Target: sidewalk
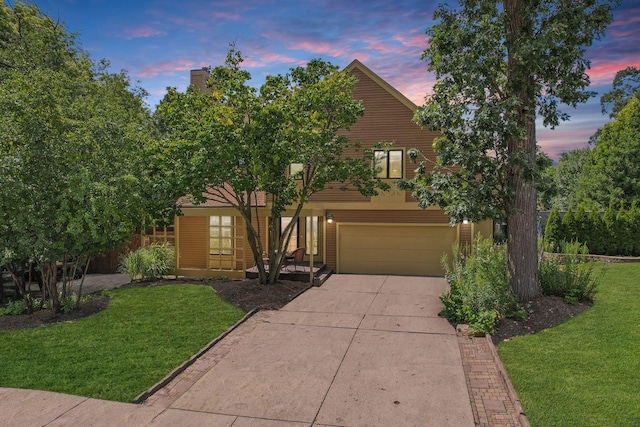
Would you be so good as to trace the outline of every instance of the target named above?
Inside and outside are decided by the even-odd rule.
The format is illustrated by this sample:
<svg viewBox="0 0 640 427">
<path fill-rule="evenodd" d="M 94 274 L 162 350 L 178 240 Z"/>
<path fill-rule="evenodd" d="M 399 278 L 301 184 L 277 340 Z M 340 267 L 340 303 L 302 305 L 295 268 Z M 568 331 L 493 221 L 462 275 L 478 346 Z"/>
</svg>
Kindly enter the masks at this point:
<svg viewBox="0 0 640 427">
<path fill-rule="evenodd" d="M 254 426 L 472 426 L 482 408 L 482 395 L 470 403 L 471 383 L 463 368 L 461 353 L 464 344 L 447 321 L 436 316 L 442 305 L 437 297 L 447 285 L 443 278 L 335 275 L 319 288 L 312 288 L 277 312 L 259 312 L 204 354 L 178 376 L 140 405 L 110 402 L 38 391 L 0 389 L 0 410 L 7 425 L 179 425 Z M 507 405 L 494 402 L 497 417 L 481 419 L 481 425 L 519 425 L 514 418 L 500 412 Z M 471 385 L 486 387 L 489 383 L 476 380 Z M 479 355 L 485 365 L 488 359 L 481 348 Z M 467 363 L 472 371 L 487 370 L 487 366 L 477 369 Z M 25 406 L 24 402 L 33 402 L 32 408 Z"/>
</svg>

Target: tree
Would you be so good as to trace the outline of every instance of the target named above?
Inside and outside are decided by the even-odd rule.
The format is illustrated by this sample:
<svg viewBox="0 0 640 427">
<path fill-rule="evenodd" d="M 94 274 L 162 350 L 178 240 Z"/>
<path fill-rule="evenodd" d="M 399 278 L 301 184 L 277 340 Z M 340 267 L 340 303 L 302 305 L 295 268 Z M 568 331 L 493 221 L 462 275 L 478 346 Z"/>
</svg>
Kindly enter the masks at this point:
<svg viewBox="0 0 640 427">
<path fill-rule="evenodd" d="M 545 226 L 543 241 L 545 251 L 552 252 L 560 252 L 560 243 L 564 238 L 562 219 L 557 208 L 554 208 L 550 213 Z"/>
<path fill-rule="evenodd" d="M 85 267 L 88 258 L 116 248 L 129 239 L 148 211 L 151 181 L 145 172 L 143 155 L 153 130 L 153 122 L 144 102 L 145 91 L 131 86 L 126 73 L 109 74 L 107 61 L 95 63 L 78 46 L 75 35 L 66 32 L 63 25 L 42 14 L 36 6 L 17 3 L 12 7 L 0 5 L 0 20 L 3 48 L 0 52 L 0 222 L 0 263 L 8 268 L 18 283 L 21 279 L 20 268 L 35 264 L 54 312 L 60 310 L 59 290 L 63 297 L 70 297 L 67 275 L 59 289 L 56 263 L 75 259 Z"/>
<path fill-rule="evenodd" d="M 611 201 L 608 207 L 603 216 L 602 220 L 603 226 L 603 230 L 607 237 L 604 244 L 603 250 L 604 254 L 609 255 L 617 255 L 619 250 L 617 238 L 618 231 L 616 214 L 614 208 L 614 201 Z"/>
<path fill-rule="evenodd" d="M 562 218 L 562 227 L 564 239 L 563 240 L 568 243 L 578 240 L 576 222 L 575 217 L 571 209 L 569 209 Z"/>
<path fill-rule="evenodd" d="M 589 216 L 588 227 L 588 236 L 586 240 L 587 246 L 591 253 L 598 254 L 605 254 L 605 248 L 605 227 L 600 212 L 596 210 L 592 210 Z"/>
<path fill-rule="evenodd" d="M 620 111 L 625 107 L 632 98 L 640 99 L 640 69 L 634 66 L 630 66 L 617 72 L 613 82 L 613 89 L 602 96 L 600 101 L 602 109 L 602 113 L 606 114 L 609 107 L 611 111 L 609 114 L 610 118 L 615 118 Z"/>
<path fill-rule="evenodd" d="M 438 158 L 436 165 L 422 165 L 415 180 L 409 185 L 422 206 L 438 204 L 455 220 L 491 218 L 508 218 L 508 266 L 511 288 L 520 300 L 527 301 L 541 294 L 537 273 L 536 222 L 536 183 L 539 172 L 536 166 L 535 116 L 541 115 L 545 126 L 554 127 L 570 117 L 559 109 L 560 102 L 574 107 L 595 94 L 584 89 L 590 84 L 586 71 L 591 63 L 583 57 L 586 46 L 602 34 L 611 20 L 612 1 L 579 0 L 570 2 L 546 0 L 533 1 L 509 0 L 494 2 L 475 0 L 460 0 L 458 10 L 442 4 L 434 15 L 440 22 L 428 30 L 429 44 L 423 55 L 437 80 L 432 93 L 414 117 L 417 123 L 443 132 L 443 136 L 434 143 Z"/>
<path fill-rule="evenodd" d="M 624 202 L 621 200 L 619 209 L 616 216 L 616 230 L 615 234 L 618 245 L 618 255 L 627 256 L 631 255 L 633 251 L 634 241 L 634 237 L 631 233 L 631 230 L 628 212 L 625 208 Z"/>
<path fill-rule="evenodd" d="M 630 209 L 627 214 L 627 218 L 629 226 L 629 237 L 632 243 L 630 248 L 632 248 L 631 253 L 632 256 L 640 256 L 640 207 L 638 207 L 637 202 L 634 201 L 632 204 Z"/>
<path fill-rule="evenodd" d="M 640 99 L 632 98 L 618 114 L 613 122 L 608 123 L 601 129 L 599 141 L 591 152 L 583 173 L 578 183 L 577 194 L 579 199 L 599 208 L 606 206 L 612 201 L 622 200 L 628 206 L 634 202 L 640 201 Z"/>
<path fill-rule="evenodd" d="M 386 184 L 375 176 L 371 150 L 359 151 L 359 146 L 340 133 L 340 129 L 348 129 L 363 113 L 362 103 L 352 98 L 351 91 L 356 79 L 323 60 L 312 60 L 304 67 L 293 68 L 287 75 L 269 76 L 258 91 L 249 85 L 250 74 L 240 67 L 243 60 L 240 52 L 231 45 L 225 65 L 212 68 L 210 81 L 212 93 L 202 92 L 191 86 L 184 94 L 172 88 L 157 107 L 156 117 L 164 131 L 163 159 L 168 160 L 162 167 L 176 178 L 179 188 L 197 200 L 210 199 L 235 207 L 244 221 L 247 239 L 257 266 L 261 283 L 270 284 L 277 281 L 287 245 L 302 208 L 311 195 L 326 188 L 354 189 L 365 195 L 375 195 L 378 189 L 387 188 Z M 268 195 L 270 204 L 267 230 L 260 229 L 258 208 L 255 202 L 260 191 Z M 282 213 L 288 209 L 293 210 L 292 220 L 283 230 L 279 230 Z M 269 268 L 265 269 L 262 261 L 263 253 L 269 254 Z M 290 165 L 300 165 L 300 170 L 288 173 Z M 261 238 L 267 232 L 268 242 L 265 248 Z M 354 149 L 357 157 L 350 157 L 345 154 Z"/>
<path fill-rule="evenodd" d="M 553 177 L 557 193 L 551 199 L 551 208 L 556 207 L 561 210 L 566 210 L 570 208 L 575 208 L 579 203 L 576 192 L 577 191 L 578 183 L 583 171 L 584 165 L 587 161 L 591 150 L 588 148 L 581 148 L 561 153 L 559 160 L 557 165 L 552 168 L 556 171 Z"/>
</svg>

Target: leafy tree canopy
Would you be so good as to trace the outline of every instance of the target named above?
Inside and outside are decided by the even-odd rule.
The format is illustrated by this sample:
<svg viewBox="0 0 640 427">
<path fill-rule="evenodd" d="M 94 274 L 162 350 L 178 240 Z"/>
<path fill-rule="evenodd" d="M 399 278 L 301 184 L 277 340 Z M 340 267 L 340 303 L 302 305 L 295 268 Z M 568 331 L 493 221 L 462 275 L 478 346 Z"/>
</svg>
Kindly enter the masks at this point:
<svg viewBox="0 0 640 427">
<path fill-rule="evenodd" d="M 93 256 L 115 248 L 129 239 L 147 211 L 149 195 L 143 153 L 152 134 L 152 121 L 143 99 L 146 94 L 143 90 L 132 86 L 126 73 L 109 73 L 107 61 L 95 63 L 79 48 L 75 35 L 66 32 L 63 25 L 42 14 L 36 6 L 17 3 L 12 7 L 0 5 L 0 155 L 0 263 L 32 261 L 38 263 L 41 272 L 50 279 L 51 297 L 55 298 L 55 262 L 69 257 Z"/>
<path fill-rule="evenodd" d="M 598 142 L 591 152 L 583 174 L 578 182 L 577 195 L 579 199 L 594 209 L 603 209 L 612 202 L 622 200 L 628 207 L 634 202 L 640 201 L 640 99 L 633 97 L 617 115 L 614 121 L 605 125 L 601 130 Z"/>
<path fill-rule="evenodd" d="M 609 117 L 614 119 L 616 116 L 633 97 L 640 100 L 640 70 L 638 67 L 630 66 L 617 72 L 613 82 L 613 90 L 602 96 L 600 101 L 602 109 L 602 113 L 605 114 L 610 110 Z"/>
<path fill-rule="evenodd" d="M 583 171 L 584 166 L 588 160 L 591 149 L 587 148 L 579 148 L 567 152 L 561 153 L 557 166 L 552 166 L 548 173 L 553 175 L 552 177 L 556 192 L 550 199 L 550 208 L 557 208 L 564 211 L 570 208 L 575 209 L 579 204 L 577 193 L 578 183 Z"/>
<path fill-rule="evenodd" d="M 429 44 L 423 56 L 438 79 L 432 93 L 414 117 L 417 123 L 443 132 L 443 137 L 434 142 L 438 157 L 435 165 L 421 164 L 417 177 L 406 185 L 424 205 L 440 205 L 456 220 L 507 217 L 511 287 L 523 301 L 538 295 L 536 235 L 536 203 L 535 184 L 539 175 L 536 160 L 535 117 L 540 114 L 545 126 L 554 127 L 570 117 L 558 107 L 561 103 L 574 107 L 595 94 L 587 90 L 589 61 L 583 58 L 585 47 L 602 34 L 612 18 L 611 9 L 615 2 L 586 0 L 568 2 L 553 0 L 526 1 L 522 0 L 489 1 L 461 0 L 457 8 L 442 4 L 434 15 L 439 22 L 428 30 Z M 420 153 L 411 152 L 416 159 Z"/>
<path fill-rule="evenodd" d="M 164 132 L 163 146 L 156 157 L 159 166 L 184 194 L 190 194 L 198 203 L 207 198 L 236 207 L 245 222 L 248 240 L 263 283 L 272 283 L 277 280 L 284 252 L 300 212 L 311 195 L 326 188 L 336 188 L 356 190 L 365 195 L 373 195 L 387 184 L 375 177 L 371 150 L 359 150 L 359 145 L 350 142 L 339 130 L 348 128 L 364 113 L 361 102 L 354 100 L 351 93 L 355 78 L 326 62 L 316 59 L 309 62 L 306 67 L 295 67 L 286 75 L 268 76 L 259 90 L 249 85 L 250 73 L 240 67 L 244 59 L 232 44 L 225 65 L 211 68 L 210 92 L 202 92 L 191 86 L 184 94 L 171 88 L 156 110 L 156 117 Z M 258 192 L 269 194 L 270 210 L 259 215 L 256 205 Z M 267 248 L 263 244 L 265 232 L 252 220 L 259 216 L 269 216 Z M 280 217 L 287 208 L 294 220 L 283 230 L 279 230 Z M 269 253 L 270 267 L 268 272 L 263 269 L 262 253 Z M 289 174 L 291 164 L 301 165 L 299 170 Z"/>
</svg>

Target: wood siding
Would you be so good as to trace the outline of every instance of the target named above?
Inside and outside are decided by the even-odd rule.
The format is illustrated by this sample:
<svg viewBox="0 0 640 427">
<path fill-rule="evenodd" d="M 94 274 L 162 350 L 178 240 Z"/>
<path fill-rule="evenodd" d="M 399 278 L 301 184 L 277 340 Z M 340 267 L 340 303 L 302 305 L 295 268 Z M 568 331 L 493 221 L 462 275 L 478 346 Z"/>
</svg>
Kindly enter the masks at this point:
<svg viewBox="0 0 640 427">
<path fill-rule="evenodd" d="M 206 216 L 183 216 L 178 218 L 178 253 L 177 268 L 182 269 L 207 269 L 208 259 L 208 240 L 209 232 L 208 228 L 210 219 Z"/>
</svg>

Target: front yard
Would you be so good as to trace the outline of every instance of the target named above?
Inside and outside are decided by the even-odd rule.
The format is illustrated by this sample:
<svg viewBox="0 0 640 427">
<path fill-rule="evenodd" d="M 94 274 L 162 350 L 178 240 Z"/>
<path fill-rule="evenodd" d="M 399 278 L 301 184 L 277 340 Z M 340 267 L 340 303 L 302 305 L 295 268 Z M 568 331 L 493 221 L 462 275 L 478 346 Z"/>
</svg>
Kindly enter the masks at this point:
<svg viewBox="0 0 640 427">
<path fill-rule="evenodd" d="M 170 285 L 164 286 L 108 290 L 112 302 L 106 310 L 85 319 L 28 329 L 0 330 L 0 386 L 46 390 L 109 400 L 130 401 L 154 384 L 241 318 L 244 312 L 219 298 L 211 287 L 199 285 Z"/>
<path fill-rule="evenodd" d="M 640 369 L 640 353 L 638 347 L 640 333 L 640 263 L 626 264 L 621 263 L 608 266 L 592 308 L 561 325 L 532 335 L 514 338 L 499 345 L 498 350 L 532 426 L 618 426 L 637 425 L 640 421 L 640 400 L 638 376 Z"/>
</svg>

